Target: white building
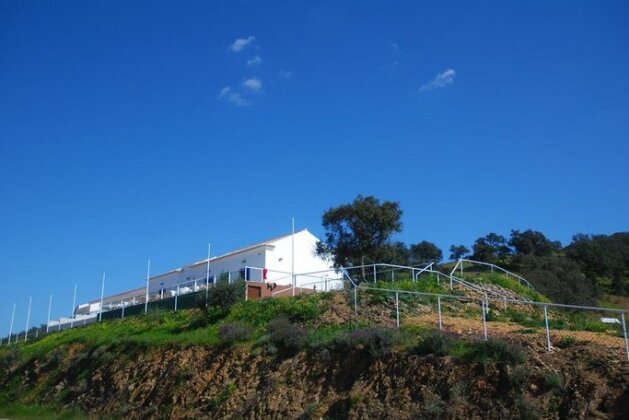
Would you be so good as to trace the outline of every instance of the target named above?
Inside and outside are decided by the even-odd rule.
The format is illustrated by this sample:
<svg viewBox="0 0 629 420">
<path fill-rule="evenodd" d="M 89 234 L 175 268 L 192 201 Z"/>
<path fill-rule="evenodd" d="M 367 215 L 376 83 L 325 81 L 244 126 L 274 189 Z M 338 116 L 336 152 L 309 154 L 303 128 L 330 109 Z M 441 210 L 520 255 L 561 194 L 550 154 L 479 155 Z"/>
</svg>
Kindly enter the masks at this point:
<svg viewBox="0 0 629 420">
<path fill-rule="evenodd" d="M 221 255 L 182 266 L 150 278 L 148 287 L 149 301 L 165 298 L 197 291 L 213 284 L 221 278 L 231 281 L 244 279 L 250 282 L 271 283 L 278 285 L 292 285 L 293 272 L 296 287 L 319 290 L 330 290 L 343 287 L 342 274 L 335 272 L 330 261 L 326 261 L 316 254 L 316 243 L 320 240 L 307 230 L 303 229 L 293 234 L 284 235 Z M 145 302 L 146 288 L 142 287 L 103 298 L 103 311 L 124 307 Z M 77 306 L 75 315 L 94 315 L 100 311 L 100 299 Z"/>
</svg>

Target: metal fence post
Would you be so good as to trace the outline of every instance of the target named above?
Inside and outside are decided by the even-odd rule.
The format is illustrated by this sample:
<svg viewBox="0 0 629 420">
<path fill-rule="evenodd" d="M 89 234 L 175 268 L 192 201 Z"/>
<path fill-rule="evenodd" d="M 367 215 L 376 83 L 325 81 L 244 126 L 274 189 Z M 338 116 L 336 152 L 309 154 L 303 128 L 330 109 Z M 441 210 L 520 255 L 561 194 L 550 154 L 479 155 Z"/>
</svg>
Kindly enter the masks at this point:
<svg viewBox="0 0 629 420">
<path fill-rule="evenodd" d="M 439 330 L 442 331 L 443 331 L 442 320 L 441 301 L 441 297 L 439 295 L 437 300 L 438 306 L 438 316 Z"/>
<path fill-rule="evenodd" d="M 377 281 L 376 265 L 374 263 L 373 267 L 374 283 L 374 285 Z"/>
<path fill-rule="evenodd" d="M 395 300 L 396 310 L 396 325 L 398 329 L 400 325 L 399 306 L 399 294 L 397 291 L 395 294 L 396 302 Z"/>
<path fill-rule="evenodd" d="M 209 274 L 208 277 L 206 279 L 205 299 L 205 307 L 207 307 L 208 303 L 209 284 Z"/>
<path fill-rule="evenodd" d="M 547 311 L 547 307 L 545 304 L 544 308 L 545 326 L 546 330 L 547 348 L 548 352 L 551 352 L 551 345 L 549 329 L 549 324 Z"/>
<path fill-rule="evenodd" d="M 354 311 L 356 315 L 357 313 L 357 286 L 355 286 L 354 289 Z"/>
<path fill-rule="evenodd" d="M 121 318 L 124 319 L 125 305 L 125 304 L 124 300 L 121 300 Z"/>
<path fill-rule="evenodd" d="M 29 297 L 28 311 L 27 318 L 25 333 L 24 342 L 26 342 L 28 338 L 28 332 L 30 324 L 31 309 L 32 303 L 32 297 Z"/>
<path fill-rule="evenodd" d="M 624 338 L 625 344 L 625 348 L 627 355 L 627 360 L 629 363 L 629 347 L 627 335 L 625 319 L 624 312 L 620 314 L 621 315 L 623 331 Z"/>
<path fill-rule="evenodd" d="M 481 302 L 482 310 L 483 331 L 484 336 L 484 340 L 487 340 L 488 336 L 487 337 L 487 332 L 486 313 L 487 298 L 485 295 L 484 301 L 482 298 Z"/>
<path fill-rule="evenodd" d="M 180 287 L 178 284 L 177 286 L 175 298 L 174 305 L 174 311 L 177 311 L 178 299 Z"/>
</svg>

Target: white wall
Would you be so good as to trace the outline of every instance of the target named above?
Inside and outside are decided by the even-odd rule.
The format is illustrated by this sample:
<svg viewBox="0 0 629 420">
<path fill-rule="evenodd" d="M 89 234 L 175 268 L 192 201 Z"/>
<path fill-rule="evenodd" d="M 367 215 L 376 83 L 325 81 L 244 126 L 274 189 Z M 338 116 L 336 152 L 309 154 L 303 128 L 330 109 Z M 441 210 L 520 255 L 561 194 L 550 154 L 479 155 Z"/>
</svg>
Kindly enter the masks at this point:
<svg viewBox="0 0 629 420">
<path fill-rule="evenodd" d="M 296 275 L 296 285 L 299 286 L 315 282 L 322 282 L 325 277 L 329 279 L 338 279 L 342 277 L 340 274 L 335 273 L 332 267 L 332 263 L 324 260 L 316 254 L 316 245 L 318 238 L 305 229 L 295 233 L 294 243 L 295 250 L 294 255 L 295 259 L 294 272 Z M 269 269 L 268 280 L 277 282 L 279 284 L 291 284 L 290 273 L 289 275 L 273 272 L 275 271 L 291 273 L 292 265 L 292 240 L 291 235 L 280 239 L 274 242 L 275 248 L 266 252 L 267 269 Z M 317 272 L 319 273 L 308 276 L 298 275 L 305 273 Z M 332 284 L 328 282 L 327 289 L 331 288 Z M 317 288 L 326 287 L 321 283 Z"/>
<path fill-rule="evenodd" d="M 221 274 L 225 273 L 234 272 L 245 268 L 245 266 L 260 267 L 264 266 L 265 245 L 250 250 L 240 253 L 223 257 L 215 257 L 210 260 L 210 280 L 214 277 L 218 278 Z M 207 262 L 181 267 L 181 271 L 173 272 L 164 275 L 151 278 L 149 289 L 150 293 L 157 293 L 162 289 L 175 289 L 178 284 L 194 283 L 197 279 L 199 286 L 205 283 L 207 271 Z"/>
</svg>

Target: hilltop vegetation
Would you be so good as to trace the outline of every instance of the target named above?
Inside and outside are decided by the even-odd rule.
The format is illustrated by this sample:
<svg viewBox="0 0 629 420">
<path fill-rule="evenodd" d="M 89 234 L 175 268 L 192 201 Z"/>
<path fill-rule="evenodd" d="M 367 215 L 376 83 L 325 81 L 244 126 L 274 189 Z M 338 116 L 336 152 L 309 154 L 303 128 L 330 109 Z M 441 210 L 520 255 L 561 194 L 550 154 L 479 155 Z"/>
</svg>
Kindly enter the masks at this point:
<svg viewBox="0 0 629 420">
<path fill-rule="evenodd" d="M 629 232 L 621 232 L 610 235 L 594 235 L 576 234 L 570 244 L 564 247 L 560 242 L 549 239 L 541 232 L 529 229 L 524 231 L 512 230 L 508 239 L 504 236 L 493 232 L 477 239 L 470 248 L 464 245 L 451 245 L 450 250 L 450 259 L 469 258 L 483 262 L 494 263 L 521 274 L 531 281 L 536 289 L 556 302 L 575 304 L 592 304 L 606 295 L 629 296 Z M 357 266 L 376 263 L 384 263 L 419 266 L 443 261 L 443 252 L 433 243 L 425 240 L 410 244 L 392 240 L 393 235 L 402 232 L 403 227 L 401 219 L 403 212 L 398 202 L 381 201 L 371 196 L 364 197 L 359 194 L 353 202 L 328 209 L 322 216 L 322 224 L 326 231 L 325 237 L 318 247 L 319 254 L 332 260 L 336 266 Z M 370 275 L 364 271 L 358 275 L 365 279 Z"/>
<path fill-rule="evenodd" d="M 220 282 L 210 290 L 186 295 L 187 309 L 173 312 L 156 308 L 145 314 L 119 319 L 116 311 L 108 312 L 104 321 L 0 348 L 0 415 L 15 418 L 331 418 L 539 418 L 606 418 L 627 416 L 629 372 L 620 325 L 601 323 L 600 314 L 567 311 L 548 305 L 535 306 L 530 302 L 592 303 L 606 292 L 626 296 L 629 265 L 629 233 L 593 236 L 578 235 L 567 248 L 536 231 L 513 231 L 509 240 L 492 232 L 476 241 L 471 250 L 461 244 L 451 246 L 451 258 L 469 258 L 500 265 L 528 277 L 535 289 L 481 265 L 465 266 L 464 280 L 451 285 L 436 274 L 386 273 L 387 281 L 364 268 L 352 274 L 361 286 L 341 291 L 245 301 L 245 282 Z M 352 203 L 325 212 L 326 239 L 316 250 L 339 266 L 379 262 L 419 266 L 432 262 L 440 271 L 451 271 L 453 263 L 440 265 L 444 253 L 428 240 L 409 245 L 391 241 L 391 235 L 402 230 L 400 205 L 360 196 Z M 621 296 L 609 304 L 623 305 Z M 485 305 L 488 293 L 496 297 Z"/>
<path fill-rule="evenodd" d="M 560 326 L 558 315 L 553 315 L 558 328 L 574 331 L 563 339 L 553 337 L 558 350 L 549 354 L 531 332 L 543 327 L 543 319 L 529 310 L 503 310 L 492 305 L 490 339 L 484 342 L 479 334 L 464 333 L 466 322 L 481 326 L 479 305 L 453 299 L 442 302 L 448 332 L 442 333 L 435 329 L 434 319 L 425 324 L 422 317 L 435 316 L 435 299 L 407 294 L 399 297 L 403 315 L 400 329 L 395 329 L 394 295 L 382 290 L 365 290 L 358 294 L 358 313 L 353 312 L 353 293 L 335 292 L 245 302 L 237 292 L 243 284 L 221 285 L 219 293 L 235 299 L 213 300 L 214 304 L 177 312 L 158 311 L 122 320 L 110 320 L 81 328 L 51 334 L 33 342 L 0 349 L 0 415 L 16 418 L 82 418 L 86 415 L 107 418 L 221 418 L 239 416 L 243 418 L 345 418 L 349 417 L 408 418 L 419 412 L 425 418 L 500 417 L 532 418 L 562 414 L 572 417 L 588 417 L 596 413 L 608 416 L 621 414 L 629 378 L 626 364 L 618 364 L 619 353 L 592 343 L 581 342 L 577 330 L 587 329 L 588 324 L 567 316 Z M 415 281 L 380 282 L 374 286 L 444 294 L 457 294 L 429 275 Z M 527 328 L 522 335 L 503 336 L 498 333 L 502 324 Z M 496 276 L 482 276 L 478 281 L 505 282 Z M 591 405 L 590 394 L 596 388 L 596 405 Z M 599 334 L 619 333 L 602 330 Z"/>
</svg>

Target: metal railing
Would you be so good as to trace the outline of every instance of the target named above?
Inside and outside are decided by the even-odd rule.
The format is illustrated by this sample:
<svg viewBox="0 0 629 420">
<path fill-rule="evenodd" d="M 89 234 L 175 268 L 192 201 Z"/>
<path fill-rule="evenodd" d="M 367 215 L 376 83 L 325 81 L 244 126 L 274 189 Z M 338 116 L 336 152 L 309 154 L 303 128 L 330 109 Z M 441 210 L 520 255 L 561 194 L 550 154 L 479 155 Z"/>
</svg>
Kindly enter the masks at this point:
<svg viewBox="0 0 629 420">
<path fill-rule="evenodd" d="M 284 279 L 289 287 L 271 294 L 275 297 L 288 294 L 347 291 L 353 300 L 354 314 L 359 315 L 359 293 L 385 293 L 395 298 L 392 302 L 395 309 L 395 326 L 400 327 L 404 310 L 400 302 L 414 297 L 424 299 L 436 313 L 435 323 L 442 332 L 453 319 L 468 319 L 460 314 L 472 313 L 478 315 L 483 339 L 487 339 L 493 328 L 498 328 L 499 323 L 492 318 L 508 315 L 520 317 L 526 316 L 524 325 L 534 325 L 530 329 L 536 331 L 543 328 L 546 351 L 553 351 L 553 341 L 559 343 L 567 337 L 567 333 L 578 335 L 588 331 L 599 334 L 617 348 L 622 343 L 629 363 L 629 343 L 627 335 L 626 317 L 629 309 L 622 309 L 552 303 L 510 298 L 504 295 L 494 296 L 489 291 L 450 274 L 446 274 L 434 269 L 434 265 L 430 264 L 423 268 L 383 264 L 377 264 L 382 269 L 409 270 L 413 281 L 421 281 L 420 274 L 435 274 L 438 283 L 442 278 L 450 281 L 450 289 L 454 290 L 453 285 L 458 283 L 462 286 L 461 290 L 475 290 L 480 296 L 412 291 L 395 288 L 395 280 L 390 283 L 392 287 L 379 287 L 367 281 L 358 282 L 353 279 L 349 269 L 343 268 L 296 274 L 300 279 L 315 279 L 295 285 L 290 273 L 276 280 Z M 145 294 L 122 299 L 118 302 L 109 302 L 100 314 L 79 315 L 50 322 L 46 330 L 53 332 L 97 322 L 102 314 L 112 311 L 121 310 L 121 317 L 125 318 L 125 310 L 141 307 L 144 303 Z M 149 295 L 150 302 L 173 299 L 176 311 L 179 297 L 209 289 L 211 284 L 208 279 L 194 279 Z M 611 318 L 593 318 L 591 313 L 612 314 Z M 245 273 L 251 273 L 261 269 L 247 266 Z M 609 330 L 618 332 L 617 336 L 609 336 Z M 228 275 L 226 279 L 233 281 L 235 276 Z M 409 319 L 416 316 L 407 310 Z M 36 335 L 43 335 L 43 331 L 37 330 Z M 524 308 L 522 313 L 513 308 Z M 350 269 L 361 269 L 366 267 L 350 267 Z M 514 334 L 518 331 L 510 330 L 508 334 Z M 388 276 L 388 272 L 380 271 Z"/>
<path fill-rule="evenodd" d="M 478 261 L 467 259 L 459 259 L 456 264 L 453 268 L 451 274 L 455 273 L 458 268 L 462 277 L 464 269 L 464 262 L 470 263 L 474 265 L 481 265 L 489 267 L 492 273 L 496 270 L 502 273 L 506 276 L 515 278 L 521 284 L 523 284 L 532 289 L 535 290 L 529 281 L 523 277 L 515 273 L 509 271 L 497 265 L 490 263 Z"/>
</svg>

